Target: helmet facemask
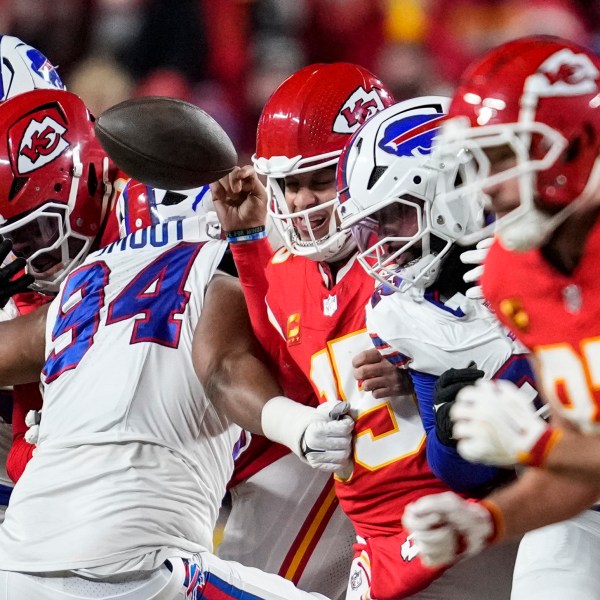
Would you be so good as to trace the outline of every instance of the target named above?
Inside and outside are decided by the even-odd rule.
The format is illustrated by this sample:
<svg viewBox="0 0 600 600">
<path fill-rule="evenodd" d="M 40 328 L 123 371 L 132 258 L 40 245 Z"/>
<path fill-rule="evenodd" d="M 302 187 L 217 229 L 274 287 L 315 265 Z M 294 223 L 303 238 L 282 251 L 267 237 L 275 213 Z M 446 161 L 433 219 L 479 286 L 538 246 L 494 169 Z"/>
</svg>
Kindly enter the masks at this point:
<svg viewBox="0 0 600 600">
<path fill-rule="evenodd" d="M 568 144 L 563 136 L 546 124 L 536 122 L 493 125 L 470 128 L 466 119 L 458 117 L 449 121 L 445 125 L 434 149 L 434 158 L 442 164 L 461 162 L 469 166 L 461 184 L 442 191 L 449 203 L 459 197 L 470 198 L 470 202 L 484 200 L 485 208 L 491 208 L 491 201 L 485 190 L 514 179 L 518 184 L 519 205 L 479 230 L 463 237 L 458 241 L 462 244 L 469 245 L 495 233 L 509 250 L 525 251 L 539 246 L 567 215 L 564 210 L 551 216 L 537 208 L 535 202 L 538 174 L 554 165 Z M 487 153 L 498 151 L 511 155 L 514 159 L 492 167 Z M 537 158 L 533 158 L 532 146 L 536 148 Z"/>
<path fill-rule="evenodd" d="M 387 201 L 384 207 L 377 210 L 351 226 L 352 234 L 358 245 L 359 251 L 358 260 L 366 271 L 375 279 L 398 292 L 405 292 L 414 286 L 424 290 L 436 281 L 441 263 L 453 243 L 453 239 L 432 224 L 432 204 L 429 200 L 406 194 L 400 197 Z"/>
<path fill-rule="evenodd" d="M 71 230 L 67 209 L 64 204 L 48 202 L 25 216 L 0 227 L 0 233 L 13 242 L 12 252 L 15 256 L 25 259 L 27 272 L 35 278 L 35 282 L 31 285 L 31 289 L 45 293 L 55 293 L 63 280 L 73 268 L 80 264 L 89 252 L 93 239 L 75 232 Z"/>
<path fill-rule="evenodd" d="M 418 295 L 437 280 L 441 264 L 456 239 L 471 229 L 480 216 L 460 195 L 448 203 L 439 193 L 440 188 L 451 189 L 464 178 L 465 166 L 456 161 L 445 164 L 433 158 L 431 148 L 444 120 L 449 100 L 443 97 L 423 97 L 399 103 L 381 112 L 365 124 L 354 136 L 345 149 L 338 168 L 339 215 L 343 229 L 351 229 L 360 249 L 359 261 L 370 275 L 394 290 L 402 292 L 411 289 Z"/>
<path fill-rule="evenodd" d="M 345 258 L 354 250 L 356 246 L 349 231 L 340 231 L 335 210 L 339 203 L 337 196 L 333 190 L 333 197 L 302 210 L 290 212 L 285 193 L 285 177 L 299 175 L 331 167 L 333 172 L 333 180 L 335 180 L 335 168 L 340 152 L 336 152 L 306 160 L 299 158 L 289 160 L 284 157 L 275 157 L 268 161 L 255 161 L 260 172 L 267 175 L 267 211 L 273 225 L 290 253 L 317 261 L 331 262 Z M 328 219 L 329 227 L 325 235 L 317 235 L 311 222 L 320 221 L 324 218 Z M 300 227 L 308 234 L 308 239 L 302 239 L 298 226 L 301 221 Z"/>
</svg>

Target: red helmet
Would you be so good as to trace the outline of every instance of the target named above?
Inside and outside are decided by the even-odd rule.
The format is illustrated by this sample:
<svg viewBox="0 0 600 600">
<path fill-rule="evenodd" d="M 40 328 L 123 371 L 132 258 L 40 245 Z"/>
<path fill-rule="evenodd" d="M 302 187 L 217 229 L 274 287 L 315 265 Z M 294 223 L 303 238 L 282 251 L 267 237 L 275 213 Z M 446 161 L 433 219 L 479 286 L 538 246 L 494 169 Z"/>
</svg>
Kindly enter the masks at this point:
<svg viewBox="0 0 600 600">
<path fill-rule="evenodd" d="M 349 243 L 349 232 L 339 230 L 335 218 L 331 218 L 329 235 L 316 240 L 309 222 L 311 208 L 293 214 L 295 219 L 304 218 L 312 239 L 308 242 L 298 240 L 285 197 L 282 178 L 335 165 L 344 146 L 352 134 L 371 116 L 394 102 L 392 96 L 378 79 L 366 69 L 351 63 L 311 64 L 298 71 L 283 82 L 265 104 L 259 121 L 257 133 L 257 149 L 253 159 L 256 170 L 267 177 L 269 200 L 269 212 L 279 233 L 290 251 L 317 260 L 330 260 L 341 254 Z M 320 211 L 336 202 L 335 197 L 316 208 Z"/>
<path fill-rule="evenodd" d="M 519 182 L 520 207 L 496 222 L 497 232 L 509 248 L 524 250 L 540 245 L 550 232 L 567 215 L 559 210 L 581 197 L 585 190 L 597 185 L 600 175 L 598 159 L 600 152 L 600 60 L 589 50 L 569 41 L 547 36 L 534 36 L 508 42 L 487 53 L 466 71 L 453 98 L 449 113 L 450 118 L 438 141 L 442 161 L 468 155 L 478 171 L 470 190 L 481 189 L 517 177 Z M 506 146 L 517 164 L 490 176 L 490 163 L 482 150 Z M 547 210 L 543 212 L 535 208 L 534 199 Z"/>
<path fill-rule="evenodd" d="M 4 132 L 5 143 L 0 145 L 0 233 L 13 241 L 13 253 L 26 259 L 27 269 L 36 279 L 35 285 L 39 291 L 55 292 L 67 273 L 85 258 L 103 225 L 112 188 L 109 176 L 109 161 L 95 137 L 92 118 L 82 100 L 74 94 L 60 90 L 36 90 L 21 94 L 0 104 L 0 119 Z"/>
</svg>

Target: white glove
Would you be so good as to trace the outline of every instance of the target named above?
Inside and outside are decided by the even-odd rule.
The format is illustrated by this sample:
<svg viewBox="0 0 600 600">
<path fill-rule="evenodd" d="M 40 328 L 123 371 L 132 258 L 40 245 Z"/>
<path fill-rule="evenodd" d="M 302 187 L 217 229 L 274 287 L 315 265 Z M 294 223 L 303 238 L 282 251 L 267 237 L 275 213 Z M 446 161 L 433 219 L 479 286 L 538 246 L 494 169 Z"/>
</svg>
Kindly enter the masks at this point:
<svg viewBox="0 0 600 600">
<path fill-rule="evenodd" d="M 537 415 L 529 396 L 510 381 L 480 379 L 472 386 L 466 387 L 459 391 L 450 413 L 453 423 L 453 437 L 458 440 L 457 448 L 460 455 L 468 461 L 494 465 L 507 466 L 519 464 L 540 465 L 552 444 L 557 440 L 558 431 L 553 429 Z"/>
<path fill-rule="evenodd" d="M 352 448 L 352 434 L 354 426 L 354 420 L 346 413 L 349 408 L 349 404 L 345 402 L 327 402 L 321 405 L 315 410 L 326 420 L 311 421 L 304 432 L 301 442 L 302 453 L 307 462 L 314 468 L 326 471 L 334 472 L 345 469 L 350 462 L 350 456 Z"/>
<path fill-rule="evenodd" d="M 262 409 L 261 422 L 265 436 L 288 447 L 298 456 L 313 467 L 329 472 L 346 472 L 351 463 L 352 435 L 354 424 L 352 417 L 346 414 L 349 404 L 335 401 L 325 403 L 316 408 L 308 407 L 282 396 L 278 396 L 269 400 Z"/>
<path fill-rule="evenodd" d="M 411 534 L 421 560 L 424 564 L 433 567 L 449 565 L 464 557 L 475 554 L 491 543 L 496 531 L 495 522 L 491 512 L 482 504 L 472 501 L 466 501 L 452 491 L 425 496 L 406 506 L 402 520 L 403 525 Z"/>
<path fill-rule="evenodd" d="M 489 237 L 478 242 L 474 250 L 465 251 L 460 255 L 460 259 L 463 264 L 468 264 L 477 265 L 476 267 L 468 271 L 463 275 L 463 279 L 466 283 L 477 282 L 480 280 L 484 269 L 483 264 L 490 248 L 494 241 L 494 237 Z M 466 296 L 473 299 L 483 299 L 483 293 L 480 285 L 473 285 L 466 292 Z"/>
<path fill-rule="evenodd" d="M 41 411 L 33 410 L 29 410 L 25 417 L 25 423 L 28 428 L 24 436 L 25 441 L 33 445 L 37 445 L 39 437 L 39 431 L 41 419 Z"/>
</svg>

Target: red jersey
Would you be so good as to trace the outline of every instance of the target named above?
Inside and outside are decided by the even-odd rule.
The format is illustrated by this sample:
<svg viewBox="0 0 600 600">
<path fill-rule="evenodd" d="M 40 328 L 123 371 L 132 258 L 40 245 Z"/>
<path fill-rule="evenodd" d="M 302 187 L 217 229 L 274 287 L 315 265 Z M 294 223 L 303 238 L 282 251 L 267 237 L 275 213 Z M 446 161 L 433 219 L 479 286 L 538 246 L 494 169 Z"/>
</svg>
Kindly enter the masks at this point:
<svg viewBox="0 0 600 600">
<path fill-rule="evenodd" d="M 374 283 L 353 257 L 339 270 L 336 283 L 326 264 L 292 255 L 283 248 L 275 254 L 267 270 L 268 285 L 267 302 L 273 323 L 286 341 L 288 349 L 294 360 L 311 380 L 320 401 L 343 400 L 350 402 L 352 415 L 355 420 L 354 441 L 354 467 L 352 475 L 344 481 L 336 478 L 336 491 L 342 507 L 354 524 L 358 534 L 363 537 L 394 534 L 401 530 L 401 520 L 404 508 L 408 503 L 423 495 L 447 490 L 446 486 L 432 474 L 425 457 L 425 432 L 412 397 L 375 399 L 371 393 L 362 391 L 352 372 L 352 358 L 360 352 L 373 347 L 365 326 L 365 306 L 374 290 Z"/>
<path fill-rule="evenodd" d="M 546 399 L 559 413 L 584 430 L 600 432 L 600 279 L 598 275 L 597 258 L 600 252 L 600 226 L 596 226 L 586 243 L 585 253 L 579 265 L 571 275 L 560 273 L 536 249 L 525 253 L 509 252 L 498 241 L 492 246 L 486 259 L 482 282 L 484 293 L 498 317 L 534 355 L 537 378 Z"/>
</svg>

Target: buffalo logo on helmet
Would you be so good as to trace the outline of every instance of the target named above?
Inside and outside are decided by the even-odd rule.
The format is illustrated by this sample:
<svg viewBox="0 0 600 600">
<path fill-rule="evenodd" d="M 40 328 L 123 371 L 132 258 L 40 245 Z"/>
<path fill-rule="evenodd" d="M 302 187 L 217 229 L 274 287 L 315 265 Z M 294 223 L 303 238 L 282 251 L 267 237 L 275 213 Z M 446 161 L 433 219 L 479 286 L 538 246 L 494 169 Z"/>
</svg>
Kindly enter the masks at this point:
<svg viewBox="0 0 600 600">
<path fill-rule="evenodd" d="M 28 47 L 25 54 L 30 61 L 30 66 L 33 72 L 37 73 L 40 77 L 50 85 L 58 89 L 64 89 L 64 85 L 61 80 L 55 68 L 43 54 L 34 48 Z"/>
<path fill-rule="evenodd" d="M 445 115 L 434 114 L 430 115 L 418 115 L 406 117 L 393 122 L 387 127 L 378 145 L 384 151 L 390 154 L 409 157 L 426 155 L 431 153 L 433 141 L 445 119 Z"/>
<path fill-rule="evenodd" d="M 357 130 L 369 117 L 382 110 L 385 106 L 376 87 L 368 91 L 362 87 L 358 87 L 348 98 L 344 103 L 335 120 L 333 126 L 334 133 L 350 134 Z"/>
<path fill-rule="evenodd" d="M 564 96 L 594 93 L 598 88 L 597 80 L 600 76 L 600 72 L 589 57 L 582 53 L 575 53 L 569 49 L 562 49 L 549 57 L 540 65 L 538 72 L 532 75 L 526 83 L 525 90 L 534 92 L 539 96 Z"/>
<path fill-rule="evenodd" d="M 51 162 L 69 146 L 69 142 L 63 137 L 67 129 L 51 117 L 46 116 L 40 121 L 32 119 L 24 131 L 19 148 L 17 163 L 18 173 L 23 174 L 31 172 Z"/>
</svg>

